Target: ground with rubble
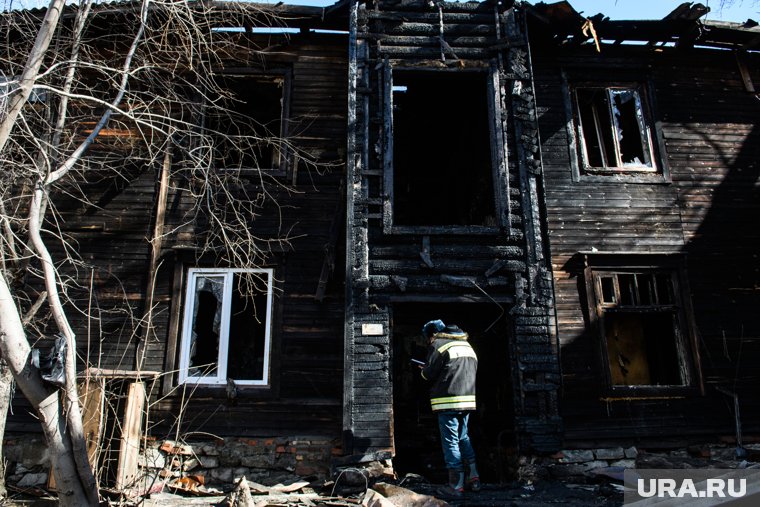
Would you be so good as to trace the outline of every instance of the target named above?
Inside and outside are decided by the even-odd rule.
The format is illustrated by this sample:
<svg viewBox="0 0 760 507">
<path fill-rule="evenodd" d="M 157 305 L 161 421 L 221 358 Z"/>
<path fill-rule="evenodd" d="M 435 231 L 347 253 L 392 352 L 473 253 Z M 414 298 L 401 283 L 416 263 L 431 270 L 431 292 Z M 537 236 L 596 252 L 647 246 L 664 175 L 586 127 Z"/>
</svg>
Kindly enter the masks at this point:
<svg viewBox="0 0 760 507">
<path fill-rule="evenodd" d="M 622 488 L 607 480 L 593 483 L 564 482 L 551 480 L 530 484 L 515 483 L 507 485 L 484 484 L 482 491 L 476 493 L 466 492 L 461 499 L 445 500 L 439 498 L 435 490 L 437 486 L 415 476 L 412 480 L 399 481 L 403 486 L 386 483 L 379 483 L 362 492 L 339 494 L 331 489 L 330 483 L 322 484 L 312 484 L 291 492 L 276 491 L 260 492 L 254 482 L 251 486 L 251 496 L 253 503 L 247 504 L 239 498 L 232 500 L 231 495 L 195 496 L 165 492 L 151 494 L 139 504 L 145 507 L 199 506 L 302 507 L 320 506 L 343 507 L 443 507 L 448 505 L 456 507 L 517 506 L 535 507 L 562 503 L 570 507 L 602 507 L 622 505 Z M 56 504 L 54 497 L 31 498 L 15 494 L 0 505 L 34 507 L 51 506 Z M 121 502 L 113 498 L 107 505 L 138 505 L 138 502 Z"/>
<path fill-rule="evenodd" d="M 141 474 L 131 487 L 120 490 L 110 487 L 100 489 L 107 505 L 157 507 L 161 506 L 278 507 L 318 506 L 354 507 L 527 506 L 563 504 L 573 507 L 602 507 L 623 505 L 623 474 L 625 470 L 646 469 L 689 469 L 694 468 L 739 469 L 760 467 L 760 443 L 738 446 L 722 443 L 655 452 L 629 447 L 565 450 L 547 456 L 519 457 L 513 470 L 515 480 L 486 483 L 479 493 L 466 492 L 462 498 L 454 499 L 445 498 L 438 492 L 435 475 L 399 474 L 390 459 L 372 459 L 368 457 L 334 458 L 330 471 L 309 466 L 307 447 L 301 441 L 293 458 L 296 465 L 269 471 L 238 465 L 261 463 L 259 454 L 248 455 L 243 452 L 257 452 L 279 446 L 276 441 L 261 447 L 236 443 L 223 451 L 212 445 L 182 445 L 167 441 L 149 448 L 151 457 L 140 461 Z M 15 480 L 7 485 L 12 496 L 0 505 L 19 506 L 55 505 L 55 499 L 41 480 L 34 483 L 32 476 L 47 477 L 40 465 L 14 466 Z M 277 452 L 269 452 L 280 464 L 287 463 Z"/>
</svg>

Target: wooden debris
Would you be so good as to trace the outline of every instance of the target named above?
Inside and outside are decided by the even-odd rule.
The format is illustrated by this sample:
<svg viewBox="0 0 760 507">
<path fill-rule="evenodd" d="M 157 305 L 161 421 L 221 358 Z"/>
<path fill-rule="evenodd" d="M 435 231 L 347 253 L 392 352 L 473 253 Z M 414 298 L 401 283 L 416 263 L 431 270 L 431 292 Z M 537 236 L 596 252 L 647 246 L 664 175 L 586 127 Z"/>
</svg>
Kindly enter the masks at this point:
<svg viewBox="0 0 760 507">
<path fill-rule="evenodd" d="M 406 488 L 388 483 L 378 483 L 373 486 L 373 491 L 384 496 L 388 504 L 383 503 L 377 504 L 377 507 L 385 507 L 387 504 L 395 507 L 445 507 L 450 504 L 433 496 L 416 493 Z"/>
<path fill-rule="evenodd" d="M 251 492 L 251 490 L 245 477 L 243 476 L 238 482 L 234 490 L 226 497 L 224 502 L 222 502 L 221 506 L 238 507 L 251 507 L 258 506 L 260 502 L 254 502 Z"/>
</svg>

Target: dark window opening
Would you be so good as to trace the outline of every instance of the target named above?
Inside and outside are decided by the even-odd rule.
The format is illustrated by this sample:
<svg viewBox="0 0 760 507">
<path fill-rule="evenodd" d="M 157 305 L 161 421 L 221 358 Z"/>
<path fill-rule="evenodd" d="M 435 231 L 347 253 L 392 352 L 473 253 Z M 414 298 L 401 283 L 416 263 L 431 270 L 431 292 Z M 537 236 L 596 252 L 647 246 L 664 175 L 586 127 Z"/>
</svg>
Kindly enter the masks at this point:
<svg viewBox="0 0 760 507">
<path fill-rule="evenodd" d="M 610 383 L 614 387 L 638 387 L 685 386 L 691 384 L 690 363 L 687 344 L 685 339 L 683 310 L 676 302 L 676 277 L 674 273 L 658 271 L 631 271 L 619 272 L 599 271 L 594 274 L 597 315 L 599 319 Z"/>
<path fill-rule="evenodd" d="M 206 127 L 214 138 L 214 157 L 217 167 L 231 169 L 271 169 L 279 167 L 283 133 L 282 129 L 284 81 L 283 77 L 248 75 L 244 76 L 220 76 L 216 81 L 219 87 L 226 92 L 214 105 L 207 106 Z"/>
<path fill-rule="evenodd" d="M 265 347 L 265 323 L 264 316 L 267 303 L 267 294 L 262 292 L 251 286 L 245 278 L 235 274 L 231 302 L 229 340 L 228 377 L 240 380 L 263 380 Z"/>
<path fill-rule="evenodd" d="M 578 122 L 579 145 L 585 169 L 613 169 L 625 171 L 654 171 L 650 134 L 640 92 L 637 88 L 609 87 L 576 87 L 575 92 L 576 117 Z"/>
<path fill-rule="evenodd" d="M 473 225 L 496 226 L 496 221 L 487 90 L 487 72 L 441 72 L 395 71 L 393 77 L 393 218 L 395 225 L 429 226 L 452 225 Z"/>
<path fill-rule="evenodd" d="M 211 375 L 217 371 L 222 305 L 223 278 L 217 277 L 199 277 L 196 282 L 196 289 L 191 344 L 189 356 L 189 375 Z"/>
<path fill-rule="evenodd" d="M 602 303 L 611 303 L 613 304 L 617 302 L 615 294 L 614 285 L 614 279 L 611 277 L 600 277 L 601 287 Z"/>
<path fill-rule="evenodd" d="M 609 313 L 604 316 L 604 323 L 611 380 L 612 384 L 618 386 L 642 385 L 653 386 L 685 385 L 685 380 L 681 375 L 680 361 L 676 343 L 674 315 L 667 313 Z"/>
</svg>

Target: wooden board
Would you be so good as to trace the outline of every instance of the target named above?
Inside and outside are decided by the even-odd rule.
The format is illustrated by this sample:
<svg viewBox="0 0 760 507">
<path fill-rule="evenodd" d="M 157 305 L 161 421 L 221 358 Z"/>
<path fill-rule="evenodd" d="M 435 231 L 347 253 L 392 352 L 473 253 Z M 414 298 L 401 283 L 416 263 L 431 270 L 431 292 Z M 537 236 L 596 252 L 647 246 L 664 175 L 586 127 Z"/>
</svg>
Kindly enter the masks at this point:
<svg viewBox="0 0 760 507">
<path fill-rule="evenodd" d="M 145 386 L 143 382 L 133 382 L 129 388 L 126 410 L 122 424 L 122 432 L 117 475 L 115 486 L 117 490 L 122 490 L 132 485 L 137 475 L 138 467 L 138 458 L 140 447 L 143 417 L 146 398 Z"/>
<path fill-rule="evenodd" d="M 79 389 L 80 408 L 82 417 L 84 435 L 85 435 L 88 459 L 93 469 L 97 481 L 98 477 L 97 470 L 97 464 L 98 452 L 102 435 L 103 409 L 105 399 L 104 378 L 92 378 L 87 381 L 80 384 Z M 55 479 L 51 468 L 48 478 L 47 489 L 53 491 L 56 489 Z"/>
</svg>

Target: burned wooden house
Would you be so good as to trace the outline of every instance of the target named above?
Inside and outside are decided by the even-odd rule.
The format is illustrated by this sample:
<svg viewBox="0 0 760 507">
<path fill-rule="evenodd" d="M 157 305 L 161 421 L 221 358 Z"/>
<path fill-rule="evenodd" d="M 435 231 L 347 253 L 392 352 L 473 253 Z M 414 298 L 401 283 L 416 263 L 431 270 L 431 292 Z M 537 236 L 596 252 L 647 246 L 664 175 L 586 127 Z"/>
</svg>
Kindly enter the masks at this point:
<svg viewBox="0 0 760 507">
<path fill-rule="evenodd" d="M 752 19 L 743 24 L 700 21 L 706 10 L 701 4 L 684 4 L 660 21 L 612 21 L 600 15 L 587 20 L 564 2 L 530 8 L 531 53 L 540 131 L 547 234 L 550 242 L 563 381 L 561 409 L 565 446 L 639 445 L 644 448 L 683 447 L 696 442 L 714 442 L 720 437 L 742 448 L 742 434 L 757 436 L 760 410 L 755 394 L 758 324 L 753 314 L 758 302 L 758 233 L 751 217 L 758 212 L 758 128 L 759 30 Z"/>
<path fill-rule="evenodd" d="M 629 448 L 668 449 L 728 440 L 739 448 L 760 433 L 760 408 L 752 394 L 758 373 L 758 230 L 758 101 L 760 31 L 755 25 L 701 21 L 703 6 L 685 4 L 661 21 L 621 21 L 581 16 L 567 3 L 344 1 L 325 8 L 220 4 L 210 11 L 208 35 L 226 48 L 213 67 L 213 77 L 242 123 L 204 109 L 204 94 L 193 96 L 185 116 L 215 148 L 210 169 L 233 176 L 223 194 L 260 195 L 261 205 L 243 210 L 260 244 L 257 267 L 241 267 L 234 256 L 204 242 L 214 218 L 197 210 L 199 175 L 187 169 L 187 155 L 200 149 L 191 135 L 167 143 L 174 148 L 113 178 L 88 182 L 88 201 L 60 202 L 61 231 L 74 239 L 89 270 L 78 301 L 96 301 L 103 318 L 74 321 L 79 336 L 97 336 L 97 361 L 80 346 L 87 370 L 108 385 L 145 380 L 150 438 L 195 441 L 211 476 L 220 481 L 269 469 L 326 473 L 329 462 L 393 459 L 398 471 L 435 474 L 443 466 L 424 384 L 409 359 L 424 357 L 421 324 L 437 317 L 466 329 L 479 356 L 478 411 L 472 430 L 486 481 L 507 480 L 520 455 L 547 455 L 563 449 Z M 96 12 L 89 29 L 99 36 L 111 35 L 133 12 L 119 4 Z M 263 124 L 279 139 L 241 149 L 228 139 Z M 102 132 L 99 150 L 116 155 L 127 130 Z M 19 408 L 9 422 L 9 432 L 30 431 L 32 423 Z"/>
</svg>

